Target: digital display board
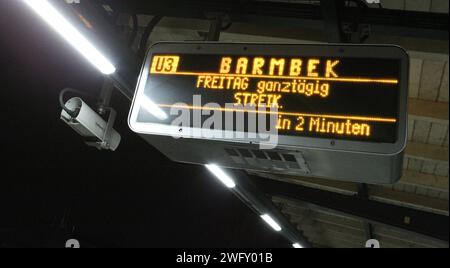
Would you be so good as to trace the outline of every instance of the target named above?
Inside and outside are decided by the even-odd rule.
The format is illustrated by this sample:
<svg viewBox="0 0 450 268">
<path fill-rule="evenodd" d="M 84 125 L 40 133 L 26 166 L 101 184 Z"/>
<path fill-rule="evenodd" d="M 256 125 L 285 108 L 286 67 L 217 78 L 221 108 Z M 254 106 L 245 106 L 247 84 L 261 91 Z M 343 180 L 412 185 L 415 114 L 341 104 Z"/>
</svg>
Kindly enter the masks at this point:
<svg viewBox="0 0 450 268">
<path fill-rule="evenodd" d="M 138 93 L 146 96 L 170 117 L 162 121 L 167 123 L 173 119 L 168 110 L 175 107 L 192 110 L 204 110 L 205 106 L 193 104 L 193 95 L 199 95 L 203 104 L 214 103 L 219 105 L 206 109 L 224 112 L 245 113 L 245 109 L 233 109 L 225 104 L 242 105 L 246 107 L 270 106 L 277 107 L 277 129 L 280 136 L 297 137 L 395 144 L 404 139 L 406 108 L 405 66 L 407 67 L 407 57 L 401 48 L 396 47 L 356 46 L 343 46 L 339 47 L 323 45 L 288 46 L 266 45 L 238 45 L 223 45 L 223 49 L 212 49 L 203 51 L 198 46 L 187 51 L 181 49 L 169 51 L 161 50 L 150 51 L 145 64 L 145 85 L 141 85 Z M 161 123 L 161 120 L 148 116 L 145 111 L 136 111 L 136 122 Z"/>
</svg>

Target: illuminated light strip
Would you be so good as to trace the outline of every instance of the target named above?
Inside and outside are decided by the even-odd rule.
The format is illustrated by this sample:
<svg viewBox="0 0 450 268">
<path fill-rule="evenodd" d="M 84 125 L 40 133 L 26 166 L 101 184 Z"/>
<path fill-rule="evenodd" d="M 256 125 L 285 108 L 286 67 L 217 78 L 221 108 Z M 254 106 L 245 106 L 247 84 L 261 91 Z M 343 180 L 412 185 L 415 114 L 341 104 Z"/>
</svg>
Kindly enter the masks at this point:
<svg viewBox="0 0 450 268">
<path fill-rule="evenodd" d="M 312 77 L 290 76 L 278 76 L 264 75 L 242 74 L 231 74 L 209 73 L 183 72 L 152 72 L 151 70 L 150 74 L 174 75 L 187 76 L 218 76 L 237 77 L 260 78 L 285 79 L 311 80 L 324 81 L 350 82 L 353 83 L 374 83 L 393 84 L 397 84 L 400 82 L 396 79 L 381 79 L 359 78 L 334 78 Z"/>
<path fill-rule="evenodd" d="M 116 70 L 113 64 L 92 44 L 67 20 L 63 16 L 61 13 L 46 0 L 23 0 L 33 10 L 49 25 L 93 65 L 104 74 L 107 75 L 113 74 Z"/>
<path fill-rule="evenodd" d="M 287 112 L 278 112 L 262 111 L 250 110 L 234 109 L 226 108 L 206 107 L 186 105 L 176 105 L 158 104 L 159 107 L 168 108 L 175 108 L 195 110 L 213 110 L 225 112 L 242 112 L 255 113 L 272 114 L 292 116 L 318 117 L 328 118 L 341 119 L 348 119 L 364 121 L 384 122 L 391 123 L 396 123 L 398 119 L 390 118 L 364 117 L 356 116 L 349 116 L 329 115 L 311 114 L 307 114 Z"/>
<path fill-rule="evenodd" d="M 265 222 L 277 232 L 280 232 L 282 229 L 280 225 L 269 215 L 267 214 L 265 214 L 260 216 Z"/>
<path fill-rule="evenodd" d="M 231 189 L 236 187 L 236 185 L 233 179 L 226 174 L 220 167 L 215 164 L 208 164 L 204 166 L 214 175 L 227 187 Z"/>
</svg>

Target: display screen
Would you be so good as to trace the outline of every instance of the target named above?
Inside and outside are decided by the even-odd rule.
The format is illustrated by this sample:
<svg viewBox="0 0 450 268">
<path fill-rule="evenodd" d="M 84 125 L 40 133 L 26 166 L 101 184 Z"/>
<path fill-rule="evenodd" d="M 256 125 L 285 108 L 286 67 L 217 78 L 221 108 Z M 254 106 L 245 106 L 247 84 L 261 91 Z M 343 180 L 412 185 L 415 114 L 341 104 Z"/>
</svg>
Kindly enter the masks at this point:
<svg viewBox="0 0 450 268">
<path fill-rule="evenodd" d="M 223 112 L 246 113 L 244 109 L 231 109 L 226 104 L 244 105 L 244 107 L 272 106 L 278 109 L 276 122 L 279 135 L 391 143 L 396 143 L 398 134 L 401 63 L 400 59 L 381 58 L 292 56 L 207 54 L 178 53 L 176 54 L 152 54 L 149 64 L 144 93 L 161 109 L 169 114 L 170 109 L 184 103 L 180 108 L 192 110 L 205 110 L 204 106 L 196 104 L 193 100 L 194 95 L 201 96 L 201 104 L 212 103 L 219 104 L 210 109 Z M 149 120 L 144 111 L 139 114 L 137 120 L 141 122 Z M 170 115 L 166 122 L 170 121 L 174 115 Z"/>
</svg>

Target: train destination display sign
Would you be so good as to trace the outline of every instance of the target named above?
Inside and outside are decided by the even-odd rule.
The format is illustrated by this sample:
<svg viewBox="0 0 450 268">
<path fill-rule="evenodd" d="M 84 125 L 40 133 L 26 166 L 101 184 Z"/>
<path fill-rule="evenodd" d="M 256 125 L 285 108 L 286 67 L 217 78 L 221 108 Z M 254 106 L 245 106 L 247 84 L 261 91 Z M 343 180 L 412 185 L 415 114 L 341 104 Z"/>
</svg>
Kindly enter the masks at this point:
<svg viewBox="0 0 450 268">
<path fill-rule="evenodd" d="M 283 45 L 257 44 L 217 44 L 161 43 L 151 48 L 141 75 L 130 119 L 130 125 L 138 132 L 144 133 L 156 131 L 155 124 L 167 125 L 174 119 L 170 112 L 171 108 L 187 109 L 191 111 L 205 111 L 205 107 L 193 102 L 193 95 L 201 96 L 201 104 L 212 103 L 219 104 L 206 109 L 223 112 L 244 113 L 242 109 L 233 109 L 225 104 L 248 107 L 277 107 L 276 127 L 280 136 L 298 138 L 307 138 L 350 141 L 379 144 L 404 144 L 406 128 L 407 73 L 408 57 L 402 49 L 394 46 Z M 150 116 L 142 101 L 137 104 L 142 98 L 151 100 L 151 105 L 163 112 L 167 117 Z M 271 114 L 269 110 L 255 112 Z M 146 124 L 152 126 L 151 131 L 147 131 Z"/>
</svg>

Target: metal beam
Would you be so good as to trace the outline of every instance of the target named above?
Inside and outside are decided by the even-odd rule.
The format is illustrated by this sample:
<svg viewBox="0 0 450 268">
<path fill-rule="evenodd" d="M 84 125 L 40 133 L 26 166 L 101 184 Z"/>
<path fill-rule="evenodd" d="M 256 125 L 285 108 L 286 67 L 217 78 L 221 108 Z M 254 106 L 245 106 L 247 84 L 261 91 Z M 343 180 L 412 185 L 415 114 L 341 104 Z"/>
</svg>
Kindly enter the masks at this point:
<svg viewBox="0 0 450 268">
<path fill-rule="evenodd" d="M 375 185 L 370 185 L 369 189 L 370 199 L 379 201 L 386 203 L 408 207 L 434 213 L 448 215 L 448 210 L 449 204 L 447 200 L 417 194 L 394 190 L 386 187 Z M 317 189 L 345 195 L 356 195 L 358 191 L 356 183 L 340 181 L 328 180 L 319 178 L 307 177 L 303 177 L 265 173 L 253 173 L 257 176 L 283 182 L 291 183 L 297 185 L 301 185 L 305 187 Z M 440 190 L 443 191 L 448 190 L 448 188 Z"/>
<path fill-rule="evenodd" d="M 340 6 L 341 1 L 337 1 L 321 0 L 320 2 L 322 14 L 324 22 L 325 30 L 327 36 L 326 40 L 330 43 L 340 43 L 345 41 L 342 30 L 341 26 L 341 22 L 339 14 Z"/>
<path fill-rule="evenodd" d="M 363 200 L 356 196 L 350 196 L 292 184 L 288 183 L 270 180 L 254 176 L 252 178 L 256 185 L 260 187 L 266 194 L 299 200 L 325 208 L 337 211 L 367 220 L 367 221 L 379 223 L 395 227 L 434 238 L 449 242 L 449 231 L 448 227 L 449 223 L 448 216 L 431 213 L 370 200 Z"/>
<path fill-rule="evenodd" d="M 274 38 L 281 39 L 290 39 L 286 42 L 292 42 L 292 39 L 304 42 L 326 42 L 325 35 L 323 29 L 323 22 L 319 20 L 312 21 L 304 19 L 301 24 L 293 30 L 293 25 L 299 24 L 296 18 L 291 24 L 291 19 L 277 18 L 283 27 L 277 24 L 270 25 L 266 22 L 264 17 L 252 16 L 252 20 L 247 23 L 233 21 L 233 24 L 225 31 L 228 37 L 236 34 L 239 36 L 246 35 L 245 39 L 250 36 L 255 37 L 260 41 Z M 394 44 L 401 46 L 413 54 L 418 55 L 434 53 L 448 54 L 448 43 L 441 40 L 419 39 L 413 39 L 405 37 L 378 35 L 371 34 L 366 41 L 366 43 L 375 44 L 385 43 Z M 209 21 L 205 19 L 172 17 L 167 17 L 161 22 L 160 27 L 207 32 L 209 25 Z M 145 27 L 151 15 L 138 15 L 139 27 Z M 118 22 L 120 26 L 129 25 L 129 16 L 124 15 L 127 19 L 125 22 L 122 20 Z M 430 58 L 439 58 L 432 56 Z M 418 51 L 424 51 L 419 53 Z"/>
<path fill-rule="evenodd" d="M 234 176 L 237 186 L 231 190 L 238 198 L 258 215 L 268 214 L 272 216 L 283 228 L 280 234 L 293 243 L 300 243 L 305 248 L 312 247 L 311 243 L 308 238 L 303 235 L 304 234 L 291 224 L 269 198 L 256 186 L 248 175 L 244 171 L 236 170 L 227 170 Z"/>
<path fill-rule="evenodd" d="M 368 200 L 369 197 L 368 188 L 367 184 L 359 183 L 358 184 L 358 197 L 362 199 L 363 200 Z M 368 221 L 364 220 L 362 222 L 366 237 L 367 241 L 368 240 L 373 238 L 373 226 Z"/>
<path fill-rule="evenodd" d="M 371 199 L 393 204 L 397 205 L 401 204 L 404 206 L 431 212 L 448 215 L 449 204 L 447 200 L 401 191 L 396 191 L 386 187 L 376 185 L 372 185 L 368 188 Z M 356 183 L 323 179 L 320 178 L 295 176 L 266 173 L 250 173 L 257 176 L 274 180 L 303 186 L 346 195 L 356 195 L 358 191 Z M 448 178 L 430 175 L 432 176 L 424 178 L 423 184 L 427 183 L 426 179 L 432 180 L 435 178 L 437 179 L 436 184 L 432 184 L 429 186 L 418 186 L 421 187 L 427 187 L 424 189 L 433 189 L 439 191 L 448 191 L 448 187 L 444 188 L 435 188 L 440 186 L 444 186 L 446 179 L 448 185 Z M 420 180 L 421 176 L 414 178 L 415 181 Z M 403 183 L 408 184 L 407 180 Z"/>
<path fill-rule="evenodd" d="M 320 5 L 261 1 L 198 0 L 180 0 L 175 2 L 167 0 L 156 0 L 149 2 L 137 0 L 99 0 L 103 4 L 110 4 L 121 12 L 136 14 L 160 14 L 171 17 L 195 18 L 204 19 L 207 12 L 222 12 L 228 14 L 233 22 L 242 23 L 259 24 L 263 26 L 314 28 L 318 30 L 324 29 L 323 16 Z M 361 13 L 360 24 L 371 24 L 371 33 L 373 34 L 443 40 L 448 40 L 448 14 L 372 8 L 363 9 L 352 7 L 344 7 L 340 13 L 342 22 L 352 22 L 356 11 Z"/>
<path fill-rule="evenodd" d="M 363 229 L 358 218 L 350 216 L 334 211 L 328 209 L 324 209 L 314 205 L 296 200 L 277 197 L 273 197 L 273 201 L 281 207 L 284 214 L 288 215 L 293 223 L 299 225 L 311 241 L 316 244 L 325 244 L 315 239 L 322 229 L 334 229 L 344 234 L 357 234 L 362 237 L 358 240 L 360 246 L 364 246 L 366 242 Z M 373 234 L 382 244 L 382 248 L 391 247 L 395 247 L 402 248 L 412 246 L 422 248 L 428 247 L 435 248 L 444 248 L 448 247 L 448 243 L 440 240 L 425 238 L 419 235 L 412 235 L 408 232 L 385 226 L 378 224 L 374 230 Z M 309 229 L 304 226 L 311 226 L 313 229 Z"/>
<path fill-rule="evenodd" d="M 221 32 L 222 24 L 222 19 L 220 15 L 217 15 L 215 19 L 211 20 L 210 24 L 209 33 L 208 31 L 207 41 L 219 41 Z"/>
</svg>

